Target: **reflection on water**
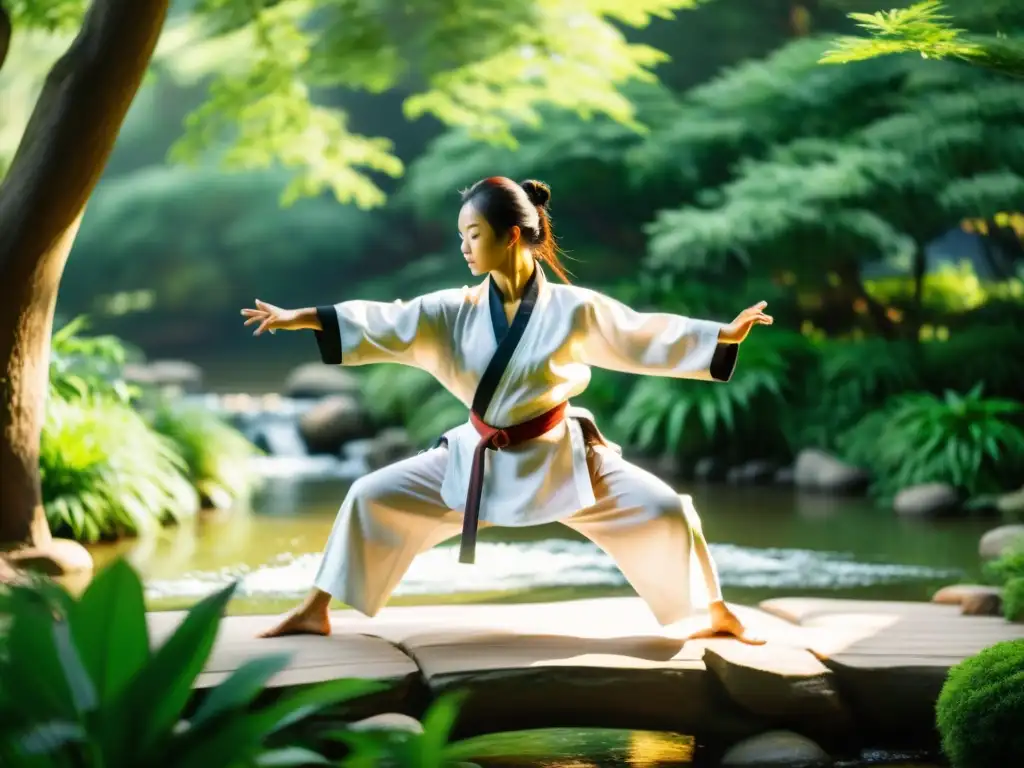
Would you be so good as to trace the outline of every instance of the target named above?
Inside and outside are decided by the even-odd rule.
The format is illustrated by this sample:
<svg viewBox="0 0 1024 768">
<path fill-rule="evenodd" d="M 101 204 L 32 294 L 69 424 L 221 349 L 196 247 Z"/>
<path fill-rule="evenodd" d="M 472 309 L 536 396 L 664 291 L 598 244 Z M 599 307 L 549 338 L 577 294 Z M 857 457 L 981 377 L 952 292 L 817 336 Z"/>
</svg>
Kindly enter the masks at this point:
<svg viewBox="0 0 1024 768">
<path fill-rule="evenodd" d="M 674 733 L 607 729 L 552 728 L 487 735 L 461 742 L 459 754 L 485 768 L 605 768 L 666 768 L 689 765 L 693 760 L 694 741 L 692 737 Z"/>
<path fill-rule="evenodd" d="M 860 500 L 800 496 L 778 489 L 742 489 L 700 486 L 682 489 L 693 494 L 722 577 L 727 599 L 749 602 L 780 594 L 842 594 L 847 596 L 927 599 L 932 588 L 953 579 L 976 577 L 978 538 L 986 527 L 985 521 L 909 522 Z M 276 611 L 308 589 L 319 563 L 320 553 L 347 485 L 333 464 L 316 471 L 316 460 L 276 459 L 269 467 L 267 485 L 251 511 L 202 517 L 192 525 L 160 532 L 154 537 L 93 548 L 99 565 L 123 552 L 145 576 L 150 603 L 155 609 L 185 605 L 236 579 L 240 581 L 236 611 Z M 396 591 L 396 602 L 549 598 L 629 592 L 614 563 L 600 549 L 560 525 L 482 531 L 477 566 L 459 565 L 452 542 L 419 556 Z"/>
</svg>

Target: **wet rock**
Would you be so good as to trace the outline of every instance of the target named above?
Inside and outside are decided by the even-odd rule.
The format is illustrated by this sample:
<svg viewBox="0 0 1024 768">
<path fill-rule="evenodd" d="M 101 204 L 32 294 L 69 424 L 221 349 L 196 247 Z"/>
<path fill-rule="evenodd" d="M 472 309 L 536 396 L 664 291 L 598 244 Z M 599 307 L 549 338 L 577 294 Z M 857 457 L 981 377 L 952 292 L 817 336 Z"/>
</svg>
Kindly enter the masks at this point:
<svg viewBox="0 0 1024 768">
<path fill-rule="evenodd" d="M 610 638 L 587 638 L 549 634 L 529 634 L 492 627 L 473 629 L 452 627 L 404 637 L 401 646 L 416 661 L 431 692 L 436 696 L 456 688 L 468 696 L 459 714 L 460 731 L 472 733 L 492 731 L 496 722 L 509 731 L 546 727 L 564 722 L 567 712 L 576 721 L 592 727 L 640 729 L 702 734 L 712 741 L 731 743 L 765 730 L 765 721 L 742 709 L 721 693 L 719 684 L 701 662 L 699 646 L 680 650 L 679 641 L 657 636 L 629 636 Z"/>
<path fill-rule="evenodd" d="M 388 428 L 383 430 L 374 438 L 369 440 L 365 456 L 370 467 L 375 469 L 404 459 L 414 454 L 416 450 L 406 430 L 402 428 Z"/>
<path fill-rule="evenodd" d="M 743 741 L 730 748 L 723 757 L 721 763 L 723 767 L 755 766 L 759 767 L 778 766 L 782 768 L 815 768 L 834 765 L 830 756 L 815 742 L 794 732 L 780 730 L 763 733 Z"/>
<path fill-rule="evenodd" d="M 962 606 L 967 598 L 992 594 L 999 595 L 1000 590 L 996 587 L 986 585 L 958 584 L 949 586 L 939 589 L 933 596 L 931 602 L 939 604 Z"/>
<path fill-rule="evenodd" d="M 996 591 L 987 593 L 977 593 L 966 596 L 961 605 L 961 615 L 978 616 L 1003 616 L 1003 604 L 1000 591 Z"/>
<path fill-rule="evenodd" d="M 771 482 L 775 473 L 777 465 L 771 462 L 763 460 L 754 460 L 730 469 L 727 474 L 727 481 L 734 484 L 748 485 L 752 484 L 756 485 L 767 484 Z"/>
<path fill-rule="evenodd" d="M 981 538 L 979 545 L 979 555 L 985 559 L 995 559 L 1000 557 L 1015 548 L 1024 548 L 1024 524 L 1013 524 L 998 527 L 986 532 Z"/>
<path fill-rule="evenodd" d="M 694 467 L 694 478 L 699 481 L 710 482 L 722 480 L 726 477 L 726 467 L 723 462 L 711 457 L 706 457 L 697 461 Z"/>
<path fill-rule="evenodd" d="M 731 699 L 751 713 L 781 724 L 788 724 L 830 741 L 844 738 L 853 731 L 854 723 L 835 686 L 833 673 L 807 650 L 779 644 L 752 646 L 735 643 L 724 643 L 705 650 L 703 658 L 705 665 L 720 681 Z"/>
<path fill-rule="evenodd" d="M 351 723 L 347 726 L 347 730 L 360 731 L 401 731 L 416 734 L 421 734 L 425 731 L 420 721 L 408 715 L 400 713 L 383 713 Z"/>
<path fill-rule="evenodd" d="M 362 408 L 355 398 L 345 395 L 333 395 L 323 400 L 301 416 L 299 420 L 299 431 L 310 453 L 330 453 L 337 454 L 346 442 L 363 437 L 367 434 L 368 422 Z"/>
<path fill-rule="evenodd" d="M 778 469 L 775 473 L 773 479 L 776 484 L 786 486 L 790 486 L 794 484 L 795 480 L 795 467 L 791 466 L 787 466 Z"/>
<path fill-rule="evenodd" d="M 848 464 L 818 449 L 805 449 L 798 454 L 794 467 L 794 482 L 797 487 L 826 493 L 845 494 L 863 493 L 869 485 L 869 475 L 858 467 Z"/>
<path fill-rule="evenodd" d="M 1016 491 L 1002 495 L 995 502 L 996 509 L 1010 520 L 1016 520 L 1024 522 L 1024 486 Z"/>
<path fill-rule="evenodd" d="M 900 516 L 919 517 L 938 517 L 956 514 L 962 510 L 962 501 L 960 495 L 956 489 L 946 483 L 926 483 L 905 488 L 898 492 L 893 502 L 894 509 Z"/>
<path fill-rule="evenodd" d="M 180 393 L 196 394 L 202 389 L 203 373 L 201 368 L 193 363 L 181 360 L 158 360 L 145 363 L 135 363 L 126 365 L 124 369 L 125 380 L 137 384 Z"/>
<path fill-rule="evenodd" d="M 285 396 L 297 398 L 320 398 L 336 395 L 345 395 L 356 396 L 361 392 L 360 381 L 356 375 L 340 366 L 325 365 L 320 363 L 308 363 L 297 367 L 287 377 L 283 388 Z"/>
</svg>

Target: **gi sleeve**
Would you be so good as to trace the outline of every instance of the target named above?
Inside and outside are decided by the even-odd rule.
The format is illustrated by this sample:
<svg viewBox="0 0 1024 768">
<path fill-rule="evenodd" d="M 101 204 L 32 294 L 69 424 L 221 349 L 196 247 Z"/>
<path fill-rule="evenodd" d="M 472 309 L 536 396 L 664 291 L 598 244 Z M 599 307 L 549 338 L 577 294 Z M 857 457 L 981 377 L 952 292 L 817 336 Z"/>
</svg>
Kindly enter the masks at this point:
<svg viewBox="0 0 1024 768">
<path fill-rule="evenodd" d="M 621 372 L 703 380 L 729 381 L 737 363 L 738 345 L 719 343 L 718 336 L 723 323 L 658 312 L 639 312 L 614 299 L 594 291 L 588 291 L 580 309 L 582 316 L 582 361 L 587 365 Z"/>
<path fill-rule="evenodd" d="M 433 367 L 447 352 L 450 345 L 443 296 L 439 292 L 405 300 L 386 302 L 363 300 L 351 300 L 332 305 L 317 306 L 316 310 L 322 329 L 314 332 L 322 360 L 326 364 L 354 366 L 380 362 L 398 363 L 418 367 Z"/>
</svg>

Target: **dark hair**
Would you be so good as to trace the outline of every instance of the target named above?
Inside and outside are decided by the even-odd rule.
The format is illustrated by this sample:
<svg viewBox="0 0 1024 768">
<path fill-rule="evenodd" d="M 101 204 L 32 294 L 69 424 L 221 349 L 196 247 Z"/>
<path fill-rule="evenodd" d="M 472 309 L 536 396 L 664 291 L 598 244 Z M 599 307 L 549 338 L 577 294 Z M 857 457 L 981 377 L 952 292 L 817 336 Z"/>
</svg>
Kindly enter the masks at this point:
<svg viewBox="0 0 1024 768">
<path fill-rule="evenodd" d="M 548 211 L 551 194 L 550 188 L 541 181 L 529 180 L 517 183 L 508 178 L 495 176 L 480 180 L 462 194 L 462 203 L 471 202 L 496 233 L 500 235 L 517 225 L 524 239 L 529 245 L 534 256 L 548 265 L 556 275 L 566 283 L 570 282 L 566 271 L 559 258 Z"/>
</svg>

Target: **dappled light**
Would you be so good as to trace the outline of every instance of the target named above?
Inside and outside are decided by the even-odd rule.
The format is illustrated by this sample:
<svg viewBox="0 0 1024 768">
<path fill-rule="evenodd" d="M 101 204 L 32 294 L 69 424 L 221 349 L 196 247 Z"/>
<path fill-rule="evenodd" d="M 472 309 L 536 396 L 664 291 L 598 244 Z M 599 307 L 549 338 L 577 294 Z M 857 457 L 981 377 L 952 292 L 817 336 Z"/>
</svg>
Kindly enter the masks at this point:
<svg viewBox="0 0 1024 768">
<path fill-rule="evenodd" d="M 643 768 L 753 764 L 994 768 L 1024 763 L 1020 659 L 1024 638 L 1024 11 L 1021 0 L 795 0 L 288 0 L 0 0 L 0 765 L 136 768 L 335 765 L 341 768 Z"/>
</svg>

